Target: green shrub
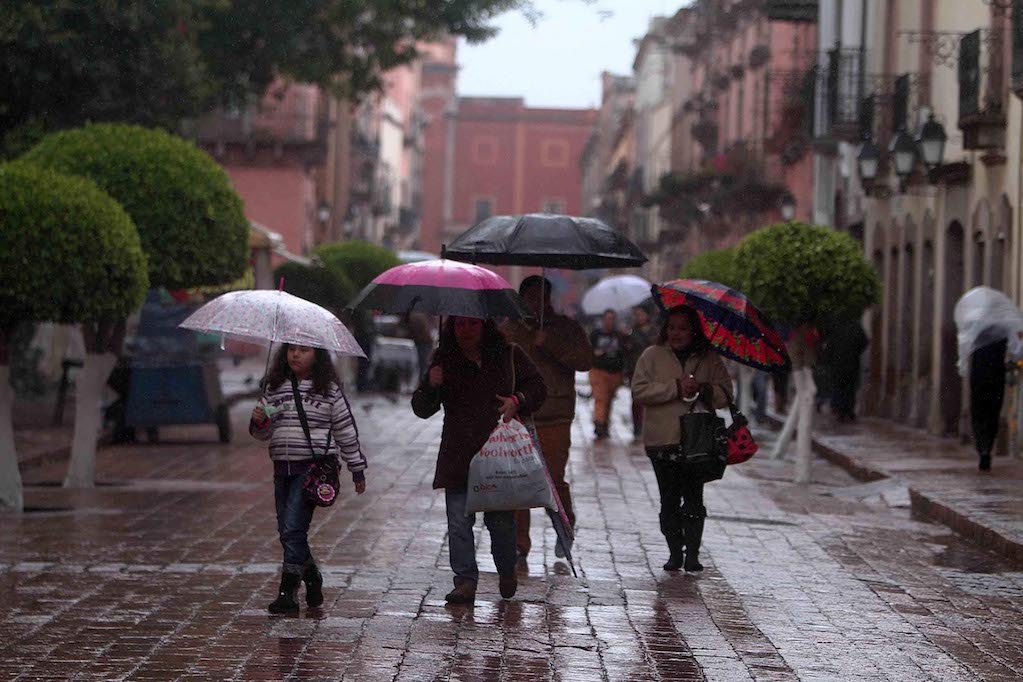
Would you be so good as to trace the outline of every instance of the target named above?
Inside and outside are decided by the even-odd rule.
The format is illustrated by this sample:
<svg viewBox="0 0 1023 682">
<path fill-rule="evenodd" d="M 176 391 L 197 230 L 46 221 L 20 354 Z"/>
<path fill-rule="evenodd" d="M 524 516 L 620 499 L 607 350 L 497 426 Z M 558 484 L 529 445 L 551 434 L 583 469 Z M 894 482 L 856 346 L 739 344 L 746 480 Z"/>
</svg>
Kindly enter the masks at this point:
<svg viewBox="0 0 1023 682">
<path fill-rule="evenodd" d="M 149 265 L 151 285 L 175 289 L 224 284 L 242 276 L 247 265 L 249 224 L 244 215 L 240 198 L 232 188 L 225 171 L 206 154 L 187 141 L 164 132 L 124 124 L 97 124 L 50 134 L 24 156 L 26 160 L 64 173 L 88 177 L 119 202 L 135 222 Z"/>
<path fill-rule="evenodd" d="M 356 292 L 351 282 L 341 272 L 322 266 L 309 266 L 289 262 L 278 266 L 274 272 L 274 281 L 277 282 L 284 277 L 284 291 L 317 304 L 339 315 L 344 307 L 354 296 Z"/>
<path fill-rule="evenodd" d="M 326 267 L 342 274 L 350 280 L 357 294 L 377 276 L 388 269 L 402 263 L 394 253 L 382 247 L 363 241 L 355 240 L 324 245 L 317 248 L 315 253 Z"/>
<path fill-rule="evenodd" d="M 794 222 L 785 222 L 766 227 L 749 234 L 738 246 L 735 259 L 743 265 L 738 269 L 740 289 L 776 322 L 789 325 L 807 322 L 820 328 L 855 320 L 866 308 L 879 300 L 880 283 L 874 270 L 864 257 L 859 244 L 849 235 L 824 227 Z"/>
<path fill-rule="evenodd" d="M 731 248 L 704 252 L 694 257 L 681 269 L 680 274 L 681 278 L 689 278 L 710 280 L 734 288 L 738 288 L 739 279 L 736 267 L 736 248 Z"/>
<path fill-rule="evenodd" d="M 148 285 L 146 259 L 141 248 L 139 236 L 129 216 L 118 203 L 89 180 L 60 174 L 21 162 L 0 165 L 0 331 L 9 332 L 17 322 L 48 321 L 64 323 L 91 322 L 115 322 L 126 319 L 141 303 Z"/>
</svg>

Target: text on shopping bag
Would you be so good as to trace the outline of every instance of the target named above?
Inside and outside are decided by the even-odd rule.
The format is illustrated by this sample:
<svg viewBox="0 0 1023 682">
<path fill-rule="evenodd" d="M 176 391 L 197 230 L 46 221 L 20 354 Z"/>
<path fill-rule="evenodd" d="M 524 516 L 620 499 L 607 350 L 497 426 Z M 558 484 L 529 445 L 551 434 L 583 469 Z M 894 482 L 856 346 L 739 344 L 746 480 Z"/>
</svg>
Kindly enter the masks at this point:
<svg viewBox="0 0 1023 682">
<path fill-rule="evenodd" d="M 499 423 L 480 451 L 474 456 L 470 464 L 467 491 L 466 514 L 482 511 L 502 511 L 540 507 L 556 508 L 554 502 L 542 460 L 533 440 L 525 426 L 517 420 Z"/>
</svg>

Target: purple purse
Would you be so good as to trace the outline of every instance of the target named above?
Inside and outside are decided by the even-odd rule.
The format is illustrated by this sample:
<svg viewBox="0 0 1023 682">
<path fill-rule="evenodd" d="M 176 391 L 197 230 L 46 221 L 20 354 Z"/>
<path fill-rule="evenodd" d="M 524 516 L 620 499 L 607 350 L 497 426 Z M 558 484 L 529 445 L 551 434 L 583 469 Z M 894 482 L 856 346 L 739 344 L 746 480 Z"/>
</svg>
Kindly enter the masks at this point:
<svg viewBox="0 0 1023 682">
<path fill-rule="evenodd" d="M 328 430 L 325 450 L 323 456 L 317 456 L 312 443 L 310 431 L 302 403 L 302 398 L 298 388 L 296 379 L 292 375 L 291 380 L 293 395 L 300 422 L 313 455 L 313 461 L 310 465 L 309 470 L 303 483 L 303 493 L 306 500 L 313 505 L 324 507 L 332 506 L 340 491 L 338 459 L 329 455 L 332 433 Z"/>
</svg>

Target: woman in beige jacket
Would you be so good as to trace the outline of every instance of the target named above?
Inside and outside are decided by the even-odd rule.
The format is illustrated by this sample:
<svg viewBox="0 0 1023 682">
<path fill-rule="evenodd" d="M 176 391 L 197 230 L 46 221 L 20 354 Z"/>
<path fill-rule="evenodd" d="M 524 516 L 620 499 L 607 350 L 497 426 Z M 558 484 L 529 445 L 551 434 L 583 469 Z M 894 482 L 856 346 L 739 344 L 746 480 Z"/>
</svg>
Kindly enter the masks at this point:
<svg viewBox="0 0 1023 682">
<path fill-rule="evenodd" d="M 647 348 L 637 362 L 631 385 L 633 400 L 644 406 L 643 440 L 655 473 L 660 495 L 660 527 L 669 547 L 670 558 L 663 568 L 668 571 L 698 571 L 703 570 L 698 558 L 706 512 L 703 502 L 703 482 L 689 479 L 684 474 L 679 458 L 681 435 L 679 417 L 693 411 L 721 409 L 731 403 L 732 381 L 721 359 L 711 348 L 694 309 L 682 306 L 670 310 L 666 313 L 657 343 Z"/>
</svg>

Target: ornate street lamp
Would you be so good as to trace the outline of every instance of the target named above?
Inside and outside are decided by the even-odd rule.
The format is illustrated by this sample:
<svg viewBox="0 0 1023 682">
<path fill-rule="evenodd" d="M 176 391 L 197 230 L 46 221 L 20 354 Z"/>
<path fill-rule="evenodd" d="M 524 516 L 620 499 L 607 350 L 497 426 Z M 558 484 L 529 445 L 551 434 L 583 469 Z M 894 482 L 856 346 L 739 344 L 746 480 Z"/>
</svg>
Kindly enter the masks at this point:
<svg viewBox="0 0 1023 682">
<path fill-rule="evenodd" d="M 917 141 L 921 157 L 928 170 L 932 170 L 942 165 L 947 135 L 941 123 L 937 121 L 932 112 L 921 128 L 920 135 Z"/>
<path fill-rule="evenodd" d="M 795 218 L 796 206 L 795 198 L 787 191 L 783 196 L 780 203 L 780 208 L 781 216 L 784 221 L 789 222 Z"/>
<path fill-rule="evenodd" d="M 915 141 L 905 130 L 899 130 L 891 141 L 889 151 L 893 156 L 894 160 L 895 172 L 900 181 L 900 191 L 904 191 L 907 179 L 912 173 L 917 157 L 917 145 Z"/>
<path fill-rule="evenodd" d="M 864 141 L 859 151 L 857 158 L 858 169 L 860 177 L 865 186 L 870 186 L 876 179 L 878 174 L 880 162 L 880 152 L 873 139 L 868 137 Z"/>
</svg>

